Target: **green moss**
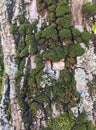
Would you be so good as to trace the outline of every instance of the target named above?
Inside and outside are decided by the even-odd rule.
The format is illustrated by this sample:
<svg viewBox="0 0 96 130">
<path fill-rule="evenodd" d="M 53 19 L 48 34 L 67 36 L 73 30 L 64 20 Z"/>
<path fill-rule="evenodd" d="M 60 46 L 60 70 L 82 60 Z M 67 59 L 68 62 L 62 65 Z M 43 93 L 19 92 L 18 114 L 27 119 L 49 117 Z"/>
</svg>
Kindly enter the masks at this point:
<svg viewBox="0 0 96 130">
<path fill-rule="evenodd" d="M 56 52 L 53 50 L 49 51 L 45 51 L 42 53 L 42 57 L 45 59 L 53 61 L 58 61 L 60 59 L 56 56 Z"/>
<path fill-rule="evenodd" d="M 42 130 L 51 130 L 49 127 L 45 128 L 47 127 L 39 129 Z"/>
<path fill-rule="evenodd" d="M 76 64 L 76 59 L 72 57 L 71 57 L 67 59 L 65 63 L 66 67 L 70 67 L 74 64 Z"/>
<path fill-rule="evenodd" d="M 71 40 L 75 39 L 77 43 L 83 40 L 88 41 L 83 38 L 83 37 L 79 31 L 79 30 L 72 27 L 72 17 L 70 13 L 70 8 L 68 5 L 68 1 L 66 0 L 53 1 L 51 0 L 37 0 L 37 7 L 40 14 L 43 14 L 45 10 L 44 9 L 48 10 L 48 15 L 47 20 L 49 20 L 49 25 L 47 25 L 46 20 L 43 23 L 40 31 L 37 31 L 37 28 L 38 20 L 35 20 L 31 25 L 26 18 L 23 19 L 24 16 L 18 18 L 20 23 L 19 30 L 19 38 L 17 46 L 17 58 L 21 61 L 16 61 L 19 65 L 19 70 L 16 74 L 16 84 L 17 96 L 19 104 L 23 111 L 23 115 L 26 128 L 29 130 L 32 128 L 33 117 L 35 120 L 37 110 L 42 109 L 42 107 L 45 113 L 46 119 L 52 116 L 52 112 L 50 104 L 50 96 L 52 92 L 54 96 L 52 99 L 52 102 L 56 102 L 58 108 L 60 109 L 60 105 L 62 105 L 64 111 L 66 111 L 69 115 L 65 113 L 55 119 L 50 120 L 48 121 L 48 125 L 49 129 L 54 130 L 73 130 L 74 121 L 75 120 L 71 118 L 71 109 L 77 102 L 79 98 L 78 94 L 76 90 L 76 82 L 74 78 L 74 70 L 73 70 L 69 72 L 70 68 L 71 70 L 72 65 L 76 64 L 76 56 L 80 56 L 84 53 L 84 49 L 82 48 L 81 48 L 80 44 L 72 44 L 75 43 Z M 66 68 L 60 72 L 60 76 L 58 81 L 55 81 L 57 80 L 51 78 L 50 74 L 46 74 L 48 75 L 51 82 L 51 86 L 47 86 L 43 89 L 40 83 L 47 80 L 43 76 L 47 73 L 43 72 L 44 66 L 44 65 L 43 61 L 50 60 L 53 62 L 64 58 L 66 63 Z M 35 59 L 36 67 L 36 68 L 31 70 L 29 66 L 24 77 L 25 79 L 23 88 L 20 91 L 20 84 L 21 78 L 23 75 L 22 71 L 23 71 L 24 66 L 26 57 L 32 55 L 36 55 Z M 43 108 L 43 104 L 45 101 L 49 105 L 45 108 Z M 64 47 L 61 42 L 65 42 L 66 44 Z M 28 65 L 30 66 L 29 60 Z M 77 124 L 75 124 L 74 129 L 76 125 Z"/>
<path fill-rule="evenodd" d="M 54 119 L 48 121 L 47 123 L 51 130 L 71 130 L 74 124 L 74 117 L 73 120 L 71 116 L 71 119 L 69 119 L 67 114 L 65 112 L 64 114 Z"/>
<path fill-rule="evenodd" d="M 41 1 L 36 0 L 37 6 L 37 11 L 40 13 L 45 7 L 46 9 L 46 3 L 44 1 L 40 0 Z"/>
<path fill-rule="evenodd" d="M 58 4 L 56 10 L 56 15 L 57 17 L 61 17 L 67 15 L 71 13 L 70 7 L 69 6 L 65 4 L 66 5 L 60 4 Z"/>
<path fill-rule="evenodd" d="M 82 40 L 86 45 L 88 48 L 90 37 L 91 39 L 91 34 L 87 31 L 85 31 L 81 33 L 81 36 Z"/>
<path fill-rule="evenodd" d="M 42 37 L 49 39 L 57 40 L 58 36 L 57 35 L 57 30 L 51 26 L 49 26 L 45 28 L 42 33 Z"/>
<path fill-rule="evenodd" d="M 77 37 L 76 39 L 77 43 L 81 43 L 82 42 L 82 38 L 81 37 Z"/>
<path fill-rule="evenodd" d="M 17 79 L 21 77 L 22 75 L 22 71 L 18 70 L 15 75 L 16 80 Z"/>
<path fill-rule="evenodd" d="M 36 72 L 42 71 L 44 67 L 44 64 L 41 60 L 40 62 L 36 64 Z"/>
<path fill-rule="evenodd" d="M 84 17 L 88 19 L 96 14 L 96 9 L 95 5 L 90 2 L 88 2 L 84 4 L 82 8 L 82 12 L 84 15 Z"/>
<path fill-rule="evenodd" d="M 64 82 L 70 82 L 72 77 L 71 76 L 67 69 L 64 69 L 60 71 L 60 79 L 64 80 Z"/>
<path fill-rule="evenodd" d="M 48 59 L 52 61 L 56 61 L 54 62 L 61 60 L 59 59 L 64 59 L 67 54 L 67 48 L 65 47 L 61 48 L 63 47 L 59 45 L 60 46 L 56 47 L 54 45 L 54 50 L 46 51 L 43 52 L 41 56 L 46 59 Z M 52 47 L 52 46 L 51 45 L 51 47 Z"/>
<path fill-rule="evenodd" d="M 75 44 L 71 46 L 70 45 L 69 52 L 69 56 L 71 57 L 75 57 L 83 55 L 85 51 L 84 50 L 81 46 L 80 44 Z"/>
<path fill-rule="evenodd" d="M 35 102 L 34 102 L 30 104 L 30 107 L 33 114 L 36 115 L 36 112 L 41 108 L 39 103 Z"/>
<path fill-rule="evenodd" d="M 25 47 L 25 43 L 23 41 L 19 41 L 18 44 L 18 51 L 21 52 Z"/>
<path fill-rule="evenodd" d="M 31 45 L 30 50 L 30 54 L 36 54 L 37 50 L 38 50 L 36 44 L 32 44 L 34 45 Z"/>
<path fill-rule="evenodd" d="M 49 6 L 53 4 L 54 3 L 53 0 L 44 0 L 45 3 Z"/>
<path fill-rule="evenodd" d="M 49 16 L 48 21 L 51 22 L 55 22 L 56 18 L 55 15 L 56 14 L 52 12 L 52 13 L 49 14 Z"/>
<path fill-rule="evenodd" d="M 59 4 L 66 5 L 68 5 L 68 0 L 59 0 Z"/>
<path fill-rule="evenodd" d="M 59 30 L 63 28 L 66 28 L 64 29 L 71 27 L 71 23 L 70 19 L 65 19 L 65 17 L 60 17 L 62 18 L 57 18 L 56 22 L 57 24 L 60 28 Z"/>
<path fill-rule="evenodd" d="M 46 40 L 46 39 L 43 38 L 38 41 L 38 46 L 41 48 L 43 48 L 45 44 Z"/>
<path fill-rule="evenodd" d="M 25 21 L 25 17 L 21 14 L 22 15 L 18 15 L 17 18 L 19 20 L 20 24 L 23 24 Z"/>
<path fill-rule="evenodd" d="M 62 47 L 64 48 L 60 47 L 56 47 L 55 52 L 56 52 L 56 56 L 60 59 L 64 59 L 68 52 L 67 49 L 67 47 Z"/>
<path fill-rule="evenodd" d="M 91 121 L 88 121 L 87 125 L 87 129 L 90 130 L 96 130 L 96 126 L 95 128 L 93 124 Z"/>
<path fill-rule="evenodd" d="M 38 49 L 35 37 L 30 35 L 27 35 L 25 39 L 27 46 L 29 47 L 28 50 L 30 54 L 35 54 L 38 50 Z"/>
<path fill-rule="evenodd" d="M 39 32 L 35 33 L 35 36 L 36 40 L 40 40 L 42 35 L 42 31 L 37 31 Z"/>
<path fill-rule="evenodd" d="M 7 113 L 9 120 L 11 117 L 11 104 L 9 102 L 8 107 L 6 111 L 6 115 Z"/>
<path fill-rule="evenodd" d="M 28 55 L 29 52 L 27 47 L 26 47 L 21 51 L 20 56 L 20 57 L 24 57 L 24 56 Z"/>
<path fill-rule="evenodd" d="M 25 63 L 25 59 L 23 59 L 20 61 L 19 70 L 22 70 L 23 71 Z"/>
<path fill-rule="evenodd" d="M 46 20 L 42 23 L 41 30 L 45 30 L 43 29 L 47 27 L 47 23 Z M 39 32 L 40 32 L 40 31 L 39 30 Z M 38 33 L 38 32 L 37 31 L 37 33 Z"/>
<path fill-rule="evenodd" d="M 73 130 L 95 130 L 95 127 L 94 127 L 92 122 L 90 121 L 88 121 L 87 114 L 86 116 L 85 112 L 81 113 L 77 118 L 76 120 L 77 124 L 76 122 L 73 128 Z"/>
<path fill-rule="evenodd" d="M 32 32 L 34 28 L 33 27 L 27 20 L 26 22 L 23 23 L 25 24 L 23 24 L 25 28 L 26 35 L 32 35 Z"/>
<path fill-rule="evenodd" d="M 48 7 L 48 12 L 51 13 L 49 12 L 54 12 L 56 8 L 56 5 L 52 5 Z"/>
<path fill-rule="evenodd" d="M 24 34 L 26 31 L 25 24 L 22 24 L 20 25 L 18 30 L 20 34 L 24 35 Z"/>
<path fill-rule="evenodd" d="M 35 80 L 36 76 L 36 69 L 32 69 L 27 77 L 28 86 L 31 88 L 35 86 L 36 82 L 36 78 Z"/>
<path fill-rule="evenodd" d="M 60 29 L 59 35 L 61 39 L 65 39 L 70 40 L 71 39 L 71 35 L 70 30 L 66 29 L 62 29 L 61 31 Z"/>
<path fill-rule="evenodd" d="M 83 124 L 82 126 L 78 126 L 78 125 L 75 126 L 74 130 L 87 130 L 86 125 Z"/>
<path fill-rule="evenodd" d="M 57 24 L 55 23 L 51 23 L 51 25 L 53 28 L 57 28 Z"/>
<path fill-rule="evenodd" d="M 81 36 L 81 34 L 79 30 L 75 28 L 72 28 L 72 33 L 74 37 L 74 39 L 76 39 Z"/>
<path fill-rule="evenodd" d="M 77 122 L 81 124 L 85 123 L 89 120 L 88 119 L 86 115 L 86 113 L 82 113 L 82 115 L 81 113 L 77 119 Z"/>
<path fill-rule="evenodd" d="M 41 83 L 44 79 L 43 80 L 43 75 L 46 74 L 42 71 L 40 71 L 36 76 L 36 80 L 39 87 Z"/>
<path fill-rule="evenodd" d="M 37 19 L 33 21 L 32 24 L 32 28 L 34 29 L 38 23 L 38 19 Z"/>
<path fill-rule="evenodd" d="M 10 26 L 10 30 L 9 28 L 10 33 L 14 35 L 15 34 L 18 32 L 18 28 L 17 25 L 13 24 L 11 25 Z"/>
<path fill-rule="evenodd" d="M 45 94 L 44 92 L 40 92 L 36 95 L 38 95 L 36 99 L 40 104 L 43 104 L 44 102 L 49 103 L 49 99 L 48 98 Z"/>
<path fill-rule="evenodd" d="M 38 19 L 37 19 L 33 21 L 31 26 L 35 33 L 36 31 L 37 33 L 37 29 Z"/>
<path fill-rule="evenodd" d="M 28 41 L 29 46 L 29 50 L 30 54 L 35 54 L 38 50 L 37 44 L 35 38 L 36 37 L 29 36 L 29 40 L 27 35 L 27 39 L 29 42 Z"/>
</svg>

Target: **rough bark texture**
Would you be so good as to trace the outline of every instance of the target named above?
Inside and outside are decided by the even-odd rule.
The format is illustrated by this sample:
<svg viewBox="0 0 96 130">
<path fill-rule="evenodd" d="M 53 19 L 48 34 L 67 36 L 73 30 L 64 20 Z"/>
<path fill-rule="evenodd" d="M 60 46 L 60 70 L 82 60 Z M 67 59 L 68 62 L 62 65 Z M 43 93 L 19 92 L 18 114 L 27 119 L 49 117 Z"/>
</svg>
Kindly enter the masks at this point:
<svg viewBox="0 0 96 130">
<path fill-rule="evenodd" d="M 4 74 L 2 96 L 0 103 L 0 130 L 28 130 L 24 127 L 24 123 L 22 118 L 23 112 L 18 103 L 17 100 L 16 96 L 15 75 L 18 69 L 18 64 L 17 66 L 15 62 L 16 54 L 16 47 L 15 40 L 16 40 L 12 34 L 11 35 L 9 30 L 10 26 L 10 23 L 15 23 L 16 16 L 17 16 L 24 11 L 22 8 L 22 0 L 9 1 L 7 0 L 2 0 L 0 3 L 0 21 L 1 29 L 0 33 L 2 49 L 3 49 L 4 61 L 4 69 L 5 67 Z M 96 56 L 94 53 L 94 46 L 92 42 L 90 40 L 90 45 L 89 49 L 85 47 L 83 43 L 81 43 L 81 45 L 85 50 L 85 54 L 80 57 L 77 58 L 77 63 L 75 71 L 75 75 L 77 91 L 81 94 L 82 102 L 80 102 L 77 106 L 72 108 L 72 110 L 75 116 L 78 116 L 79 113 L 82 113 L 83 110 L 85 110 L 90 121 L 91 120 L 96 126 L 96 111 L 94 107 L 93 106 L 94 102 L 96 102 L 96 90 L 93 91 L 93 95 L 91 97 L 88 91 L 88 85 L 87 87 L 88 80 L 91 82 L 93 78 L 93 75 L 96 74 Z M 81 33 L 85 26 L 86 27 L 87 27 L 90 32 L 92 32 L 91 28 L 89 24 L 90 23 L 84 23 L 83 15 L 81 11 L 82 10 L 82 6 L 84 2 L 93 2 L 90 0 L 70 0 L 71 11 L 72 15 L 72 19 L 73 25 L 81 31 Z M 37 26 L 39 31 L 43 21 L 47 18 L 47 13 L 42 17 L 38 14 L 36 4 L 36 0 L 27 0 L 23 1 L 25 5 L 26 18 L 30 21 L 31 24 L 36 18 L 37 20 L 38 16 L 40 17 L 39 22 Z M 61 61 L 55 62 L 51 62 L 50 60 L 46 60 L 44 59 L 45 66 L 43 71 L 48 73 L 49 74 L 55 78 L 53 79 L 59 80 L 60 71 L 63 70 L 65 66 L 64 59 L 59 60 Z M 45 115 L 44 111 L 45 110 L 39 109 L 36 114 L 36 119 L 37 120 L 33 121 L 34 126 L 34 130 L 40 130 L 40 127 L 42 123 L 45 128 L 46 126 L 45 119 Z M 28 56 L 25 61 L 24 70 L 23 68 L 23 73 L 26 74 L 28 64 L 29 60 L 31 65 L 30 67 L 32 69 L 36 69 L 36 63 L 35 65 L 34 59 L 36 55 L 28 55 Z M 57 110 L 55 102 L 51 102 L 52 116 L 55 117 L 62 113 L 63 113 L 62 106 L 60 106 L 60 111 Z M 9 103 L 11 106 L 11 120 L 8 120 L 8 116 L 6 112 L 6 109 L 8 106 Z M 20 84 L 20 89 L 22 89 L 24 85 L 25 78 L 23 75 Z M 43 89 L 50 81 L 50 80 L 44 84 L 45 81 L 40 83 Z M 51 98 L 49 99 L 53 98 L 53 94 L 54 93 L 50 92 Z M 43 103 L 43 108 L 46 108 L 47 104 L 45 101 L 45 107 Z M 78 108 L 79 106 L 79 111 L 78 113 Z"/>
</svg>

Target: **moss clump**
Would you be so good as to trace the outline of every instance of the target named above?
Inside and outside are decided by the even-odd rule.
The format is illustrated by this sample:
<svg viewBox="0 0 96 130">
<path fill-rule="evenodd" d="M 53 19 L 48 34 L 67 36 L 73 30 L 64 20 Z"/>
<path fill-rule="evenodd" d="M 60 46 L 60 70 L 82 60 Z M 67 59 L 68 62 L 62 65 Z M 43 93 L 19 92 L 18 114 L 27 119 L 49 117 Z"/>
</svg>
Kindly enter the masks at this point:
<svg viewBox="0 0 96 130">
<path fill-rule="evenodd" d="M 45 59 L 51 60 L 52 61 L 56 61 L 54 62 L 61 60 L 59 59 L 63 59 L 67 54 L 67 48 L 65 47 L 63 48 L 58 46 L 58 47 L 53 50 L 49 51 L 45 51 L 42 53 L 42 57 Z"/>
<path fill-rule="evenodd" d="M 19 78 L 23 75 L 22 70 L 21 72 L 20 70 L 16 72 L 15 77 L 17 79 Z"/>
<path fill-rule="evenodd" d="M 83 55 L 85 51 L 84 50 L 80 45 L 81 44 L 76 44 L 72 46 L 71 45 L 69 49 L 69 53 L 70 57 L 75 57 Z"/>
<path fill-rule="evenodd" d="M 84 42 L 87 47 L 89 46 L 89 41 L 91 37 L 91 34 L 87 31 L 85 31 L 81 33 L 81 38 L 83 42 Z"/>
<path fill-rule="evenodd" d="M 68 29 L 69 27 L 71 27 L 71 22 L 70 22 L 70 19 L 66 19 L 64 17 L 59 18 L 56 20 L 56 23 L 57 23 L 58 27 L 60 27 L 58 28 L 59 31 L 60 29 L 65 28 L 66 29 L 67 28 Z M 59 29 L 59 28 L 61 28 Z"/>
<path fill-rule="evenodd" d="M 72 117 L 69 119 L 67 114 L 65 112 L 64 114 L 54 119 L 48 121 L 48 123 L 47 123 L 50 129 L 55 130 L 61 130 L 59 129 L 64 130 L 71 130 L 74 124 L 74 117 Z M 73 118 L 73 119 L 72 120 L 72 118 Z"/>
<path fill-rule="evenodd" d="M 79 37 L 80 39 L 81 35 L 81 34 L 79 30 L 73 27 L 72 30 L 72 34 L 74 38 L 74 40 L 78 40 Z"/>
<path fill-rule="evenodd" d="M 82 8 L 82 13 L 83 13 L 85 18 L 88 19 L 91 17 L 93 17 L 96 13 L 96 6 L 90 2 L 88 2 L 84 4 Z"/>
<path fill-rule="evenodd" d="M 46 20 L 42 23 L 42 27 L 38 32 L 37 27 L 37 26 L 39 18 L 32 23 L 32 24 L 28 22 L 28 20 L 23 16 L 21 16 L 17 17 L 20 24 L 18 27 L 18 34 L 19 36 L 17 44 L 17 57 L 19 61 L 17 59 L 18 67 L 19 71 L 16 74 L 16 78 L 17 96 L 19 104 L 23 111 L 23 112 L 25 127 L 29 130 L 33 128 L 34 130 L 32 122 L 36 119 L 36 113 L 38 109 L 41 109 L 45 114 L 45 119 L 48 119 L 48 116 L 52 117 L 51 103 L 55 102 L 55 103 L 59 105 L 56 107 L 60 109 L 60 105 L 62 108 L 66 113 L 60 117 L 59 117 L 55 120 L 54 118 L 52 123 L 50 120 L 48 125 L 50 129 L 54 130 L 59 129 L 64 130 L 74 130 L 73 127 L 75 121 L 69 119 L 70 114 L 71 112 L 71 108 L 77 103 L 79 99 L 79 95 L 77 91 L 76 90 L 76 82 L 74 78 L 74 73 L 73 67 L 76 63 L 76 57 L 84 54 L 84 50 L 80 45 L 79 43 L 83 41 L 85 44 L 89 43 L 90 38 L 89 34 L 86 30 L 82 33 L 77 29 L 72 26 L 72 20 L 71 11 L 67 0 L 51 1 L 53 0 L 37 0 L 37 7 L 40 14 L 44 15 L 44 11 L 48 11 L 47 20 L 49 24 L 49 26 L 46 22 Z M 60 72 L 60 76 L 58 80 L 56 80 L 54 75 L 57 73 L 53 68 L 52 72 L 52 76 L 49 72 L 43 72 L 44 66 L 45 68 L 44 63 L 48 60 L 50 60 L 50 62 L 57 62 L 62 59 L 66 60 L 65 61 L 65 69 Z M 36 67 L 37 68 L 31 69 L 31 56 L 32 56 L 35 55 L 35 59 L 34 62 L 36 63 Z M 25 73 L 23 74 L 23 69 L 25 65 L 25 59 L 28 58 L 28 66 Z M 22 89 L 20 89 L 20 82 L 22 78 L 22 76 L 24 76 L 24 85 Z M 42 83 L 45 83 L 45 89 L 42 85 Z M 44 103 L 49 104 L 45 107 L 44 108 Z M 50 98 L 52 93 L 53 95 L 52 99 Z M 13 31 L 15 35 L 15 32 L 17 36 L 17 32 Z M 48 81 L 48 83 L 44 82 Z"/>
<path fill-rule="evenodd" d="M 61 17 L 67 15 L 71 13 L 70 7 L 66 4 L 63 5 L 62 2 L 61 4 L 57 4 L 56 12 L 56 16 L 59 17 Z"/>
<path fill-rule="evenodd" d="M 57 30 L 51 26 L 50 26 L 48 27 L 47 27 L 43 30 L 42 35 L 42 37 L 49 39 L 57 40 L 58 36 L 57 35 Z"/>
<path fill-rule="evenodd" d="M 56 7 L 56 5 L 52 5 L 48 7 L 48 12 L 50 13 L 55 11 Z"/>
<path fill-rule="evenodd" d="M 23 71 L 25 63 L 25 59 L 22 59 L 19 65 L 19 70 L 22 70 Z"/>
<path fill-rule="evenodd" d="M 84 111 L 83 113 L 78 116 L 76 120 L 78 122 L 74 124 L 73 129 L 74 130 L 78 130 L 76 129 L 81 130 L 95 130 L 95 127 L 94 127 L 92 122 L 90 121 L 88 121 L 88 119 L 85 113 Z"/>
<path fill-rule="evenodd" d="M 25 22 L 25 17 L 21 14 L 22 15 L 18 15 L 17 18 L 21 25 L 22 24 Z"/>
<path fill-rule="evenodd" d="M 61 39 L 65 39 L 70 40 L 71 39 L 71 35 L 70 30 L 66 29 L 62 29 L 61 31 L 60 29 L 59 35 Z"/>
<path fill-rule="evenodd" d="M 25 47 L 21 52 L 20 55 L 20 57 L 24 57 L 24 56 L 28 55 L 29 51 L 28 53 L 28 48 Z"/>
<path fill-rule="evenodd" d="M 18 28 L 17 25 L 13 24 L 11 26 L 10 24 L 10 29 L 9 29 L 11 34 L 13 34 L 13 35 L 17 33 L 18 32 Z"/>
</svg>

